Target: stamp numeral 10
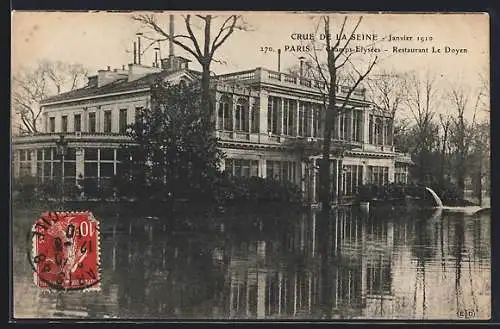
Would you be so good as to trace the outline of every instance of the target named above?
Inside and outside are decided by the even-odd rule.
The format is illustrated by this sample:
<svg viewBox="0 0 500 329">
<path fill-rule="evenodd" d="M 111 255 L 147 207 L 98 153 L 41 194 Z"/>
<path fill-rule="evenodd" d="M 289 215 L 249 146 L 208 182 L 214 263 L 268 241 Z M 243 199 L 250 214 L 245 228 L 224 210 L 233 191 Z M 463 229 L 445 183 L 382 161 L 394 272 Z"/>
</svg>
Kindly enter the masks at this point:
<svg viewBox="0 0 500 329">
<path fill-rule="evenodd" d="M 80 236 L 85 237 L 88 235 L 88 236 L 92 237 L 94 233 L 95 228 L 93 222 L 82 221 L 80 224 L 79 231 Z"/>
</svg>

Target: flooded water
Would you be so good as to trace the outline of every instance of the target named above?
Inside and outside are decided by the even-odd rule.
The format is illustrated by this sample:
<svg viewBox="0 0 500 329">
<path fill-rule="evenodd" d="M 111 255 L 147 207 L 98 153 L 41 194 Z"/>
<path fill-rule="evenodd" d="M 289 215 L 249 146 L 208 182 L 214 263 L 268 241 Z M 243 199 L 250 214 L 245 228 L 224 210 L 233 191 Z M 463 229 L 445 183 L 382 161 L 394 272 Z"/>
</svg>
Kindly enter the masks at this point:
<svg viewBox="0 0 500 329">
<path fill-rule="evenodd" d="M 286 319 L 295 320 L 328 319 L 489 319 L 491 310 L 490 293 L 490 214 L 470 218 L 461 214 L 422 212 L 400 212 L 363 214 L 349 208 L 337 209 L 327 222 L 316 212 L 269 215 L 227 213 L 219 219 L 224 221 L 224 230 L 193 233 L 164 229 L 164 225 L 125 218 L 115 219 L 101 218 L 102 291 L 98 292 L 44 292 L 34 286 L 32 271 L 26 257 L 26 234 L 39 212 L 21 211 L 14 215 L 14 314 L 16 318 L 32 318 L 207 319 Z"/>
</svg>

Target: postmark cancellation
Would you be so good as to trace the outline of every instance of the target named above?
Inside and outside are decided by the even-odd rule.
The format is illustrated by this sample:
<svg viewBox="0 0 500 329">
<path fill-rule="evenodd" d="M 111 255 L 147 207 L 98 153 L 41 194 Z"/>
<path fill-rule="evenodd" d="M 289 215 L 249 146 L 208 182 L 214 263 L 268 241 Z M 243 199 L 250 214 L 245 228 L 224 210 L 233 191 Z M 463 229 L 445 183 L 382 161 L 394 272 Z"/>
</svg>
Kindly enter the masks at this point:
<svg viewBox="0 0 500 329">
<path fill-rule="evenodd" d="M 63 212 L 45 212 L 35 221 L 28 236 L 29 240 L 28 259 L 33 269 L 34 282 L 40 288 L 50 290 L 68 290 L 99 291 L 101 278 L 100 261 L 100 229 L 98 221 L 90 211 L 78 212 Z"/>
</svg>

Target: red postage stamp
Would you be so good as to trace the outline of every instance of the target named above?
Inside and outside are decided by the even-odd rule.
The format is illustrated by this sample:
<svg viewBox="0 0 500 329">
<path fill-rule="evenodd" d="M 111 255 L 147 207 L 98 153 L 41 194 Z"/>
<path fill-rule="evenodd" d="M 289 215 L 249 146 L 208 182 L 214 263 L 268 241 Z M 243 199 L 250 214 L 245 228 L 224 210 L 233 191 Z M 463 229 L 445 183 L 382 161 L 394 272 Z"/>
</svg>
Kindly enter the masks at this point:
<svg viewBox="0 0 500 329">
<path fill-rule="evenodd" d="M 32 246 L 29 258 L 33 268 L 35 284 L 41 288 L 61 290 L 100 290 L 101 273 L 100 268 L 100 236 L 99 223 L 90 212 L 46 212 L 34 222 L 30 236 Z"/>
</svg>

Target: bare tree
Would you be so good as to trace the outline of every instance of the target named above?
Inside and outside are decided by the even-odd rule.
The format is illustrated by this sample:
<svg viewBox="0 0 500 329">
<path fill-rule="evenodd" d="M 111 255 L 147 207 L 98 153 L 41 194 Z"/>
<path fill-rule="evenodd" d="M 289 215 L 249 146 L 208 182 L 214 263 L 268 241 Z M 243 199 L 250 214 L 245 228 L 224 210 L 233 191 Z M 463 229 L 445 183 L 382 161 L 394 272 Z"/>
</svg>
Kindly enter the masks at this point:
<svg viewBox="0 0 500 329">
<path fill-rule="evenodd" d="M 464 198 L 465 183 L 467 168 L 472 149 L 477 126 L 476 118 L 477 112 L 480 106 L 481 98 L 483 94 L 481 88 L 473 95 L 472 91 L 462 85 L 456 85 L 451 87 L 449 92 L 452 106 L 455 111 L 453 118 L 453 127 L 451 139 L 450 141 L 454 147 L 456 155 L 456 177 L 460 195 L 462 199 Z M 468 111 L 472 114 L 472 118 L 468 120 L 466 117 Z"/>
<path fill-rule="evenodd" d="M 478 76 L 479 80 L 479 88 L 480 106 L 483 111 L 489 112 L 490 110 L 490 87 L 489 74 L 489 70 L 485 70 L 482 72 L 480 72 Z"/>
<path fill-rule="evenodd" d="M 65 90 L 73 90 L 84 84 L 86 80 L 88 74 L 88 70 L 84 66 L 80 64 L 70 64 L 59 61 L 54 62 L 46 61 L 42 61 L 40 65 L 43 71 L 46 72 L 48 78 L 52 83 L 56 89 L 56 94 L 59 94 Z"/>
<path fill-rule="evenodd" d="M 329 16 L 322 16 L 317 26 L 316 30 L 322 29 L 325 36 L 325 40 L 326 44 L 324 50 L 326 54 L 326 64 L 321 60 L 316 46 L 313 47 L 314 51 L 310 53 L 311 60 L 315 68 L 316 79 L 323 82 L 326 92 L 322 93 L 325 107 L 324 115 L 322 157 L 319 168 L 319 172 L 320 180 L 319 199 L 326 216 L 329 211 L 332 198 L 330 168 L 330 154 L 332 150 L 332 137 L 334 122 L 338 115 L 344 112 L 346 107 L 350 100 L 353 93 L 367 76 L 376 64 L 378 57 L 376 56 L 370 62 L 364 71 L 360 71 L 353 62 L 351 57 L 355 52 L 350 52 L 346 51 L 352 39 L 352 38 L 332 40 L 331 23 Z M 347 16 L 345 16 L 340 26 L 339 35 L 350 35 L 355 34 L 362 20 L 362 16 L 358 18 L 353 28 L 349 30 L 347 26 Z M 340 79 L 346 80 L 351 82 L 345 95 L 341 99 L 337 94 L 337 86 Z M 340 101 L 340 106 L 337 106 L 337 101 Z M 347 64 L 350 69 L 346 69 Z"/>
<path fill-rule="evenodd" d="M 412 127 L 409 118 L 401 118 L 395 119 L 394 126 L 394 144 L 395 148 L 401 152 L 410 153 L 415 147 L 414 143 L 414 139 L 412 137 Z"/>
<path fill-rule="evenodd" d="M 202 89 L 201 104 L 202 108 L 208 108 L 208 117 L 211 118 L 213 107 L 211 103 L 210 90 L 210 67 L 213 61 L 220 61 L 215 58 L 216 51 L 226 42 L 235 31 L 240 30 L 248 30 L 248 27 L 240 15 L 232 15 L 225 17 L 221 17 L 210 15 L 184 15 L 183 19 L 186 30 L 186 34 L 176 34 L 171 36 L 160 24 L 156 15 L 151 14 L 133 16 L 132 19 L 141 23 L 152 32 L 152 36 L 144 36 L 151 40 L 153 44 L 158 42 L 169 41 L 185 50 L 197 60 L 202 68 L 202 74 L 201 83 Z M 194 28 L 195 30 L 200 22 L 203 37 L 199 38 L 195 35 Z M 216 24 L 221 21 L 223 23 Z"/>
<path fill-rule="evenodd" d="M 478 196 L 480 205 L 482 205 L 483 189 L 483 179 L 486 179 L 486 188 L 489 193 L 491 185 L 490 174 L 490 160 L 491 156 L 490 147 L 490 128 L 491 128 L 489 120 L 485 120 L 477 124 L 474 136 L 473 151 L 473 160 L 472 169 L 473 175 L 476 179 L 476 195 Z"/>
<path fill-rule="evenodd" d="M 415 123 L 416 151 L 418 160 L 418 174 L 420 181 L 424 182 L 429 178 L 431 166 L 429 162 L 430 155 L 432 150 L 435 145 L 437 132 L 437 127 L 434 122 L 434 118 L 439 105 L 439 90 L 436 85 L 436 78 L 427 71 L 424 77 L 419 77 L 415 74 L 411 74 L 406 87 L 407 96 L 405 102 L 411 116 Z"/>
<path fill-rule="evenodd" d="M 24 68 L 12 76 L 12 83 L 11 102 L 13 118 L 12 123 L 19 126 L 19 133 L 35 133 L 39 132 L 38 125 L 41 114 L 40 101 L 52 95 L 76 89 L 82 86 L 85 82 L 88 71 L 81 64 L 70 64 L 62 62 L 54 62 L 43 60 L 34 69 Z"/>
<path fill-rule="evenodd" d="M 405 87 L 407 77 L 406 74 L 402 74 L 392 71 L 384 70 L 377 74 L 373 74 L 366 79 L 368 88 L 370 92 L 372 101 L 380 108 L 389 113 L 394 117 L 397 110 L 405 100 L 407 96 L 406 94 L 407 90 Z"/>
<path fill-rule="evenodd" d="M 445 168 L 450 166 L 446 166 L 447 162 L 450 163 L 449 158 L 451 151 L 449 140 L 452 121 L 451 115 L 440 114 L 439 117 L 440 131 L 441 129 L 440 135 L 441 139 L 440 140 L 440 169 L 439 178 L 441 186 L 445 185 L 444 184 L 445 178 Z M 448 179 L 450 178 L 451 170 L 448 170 Z"/>
</svg>

